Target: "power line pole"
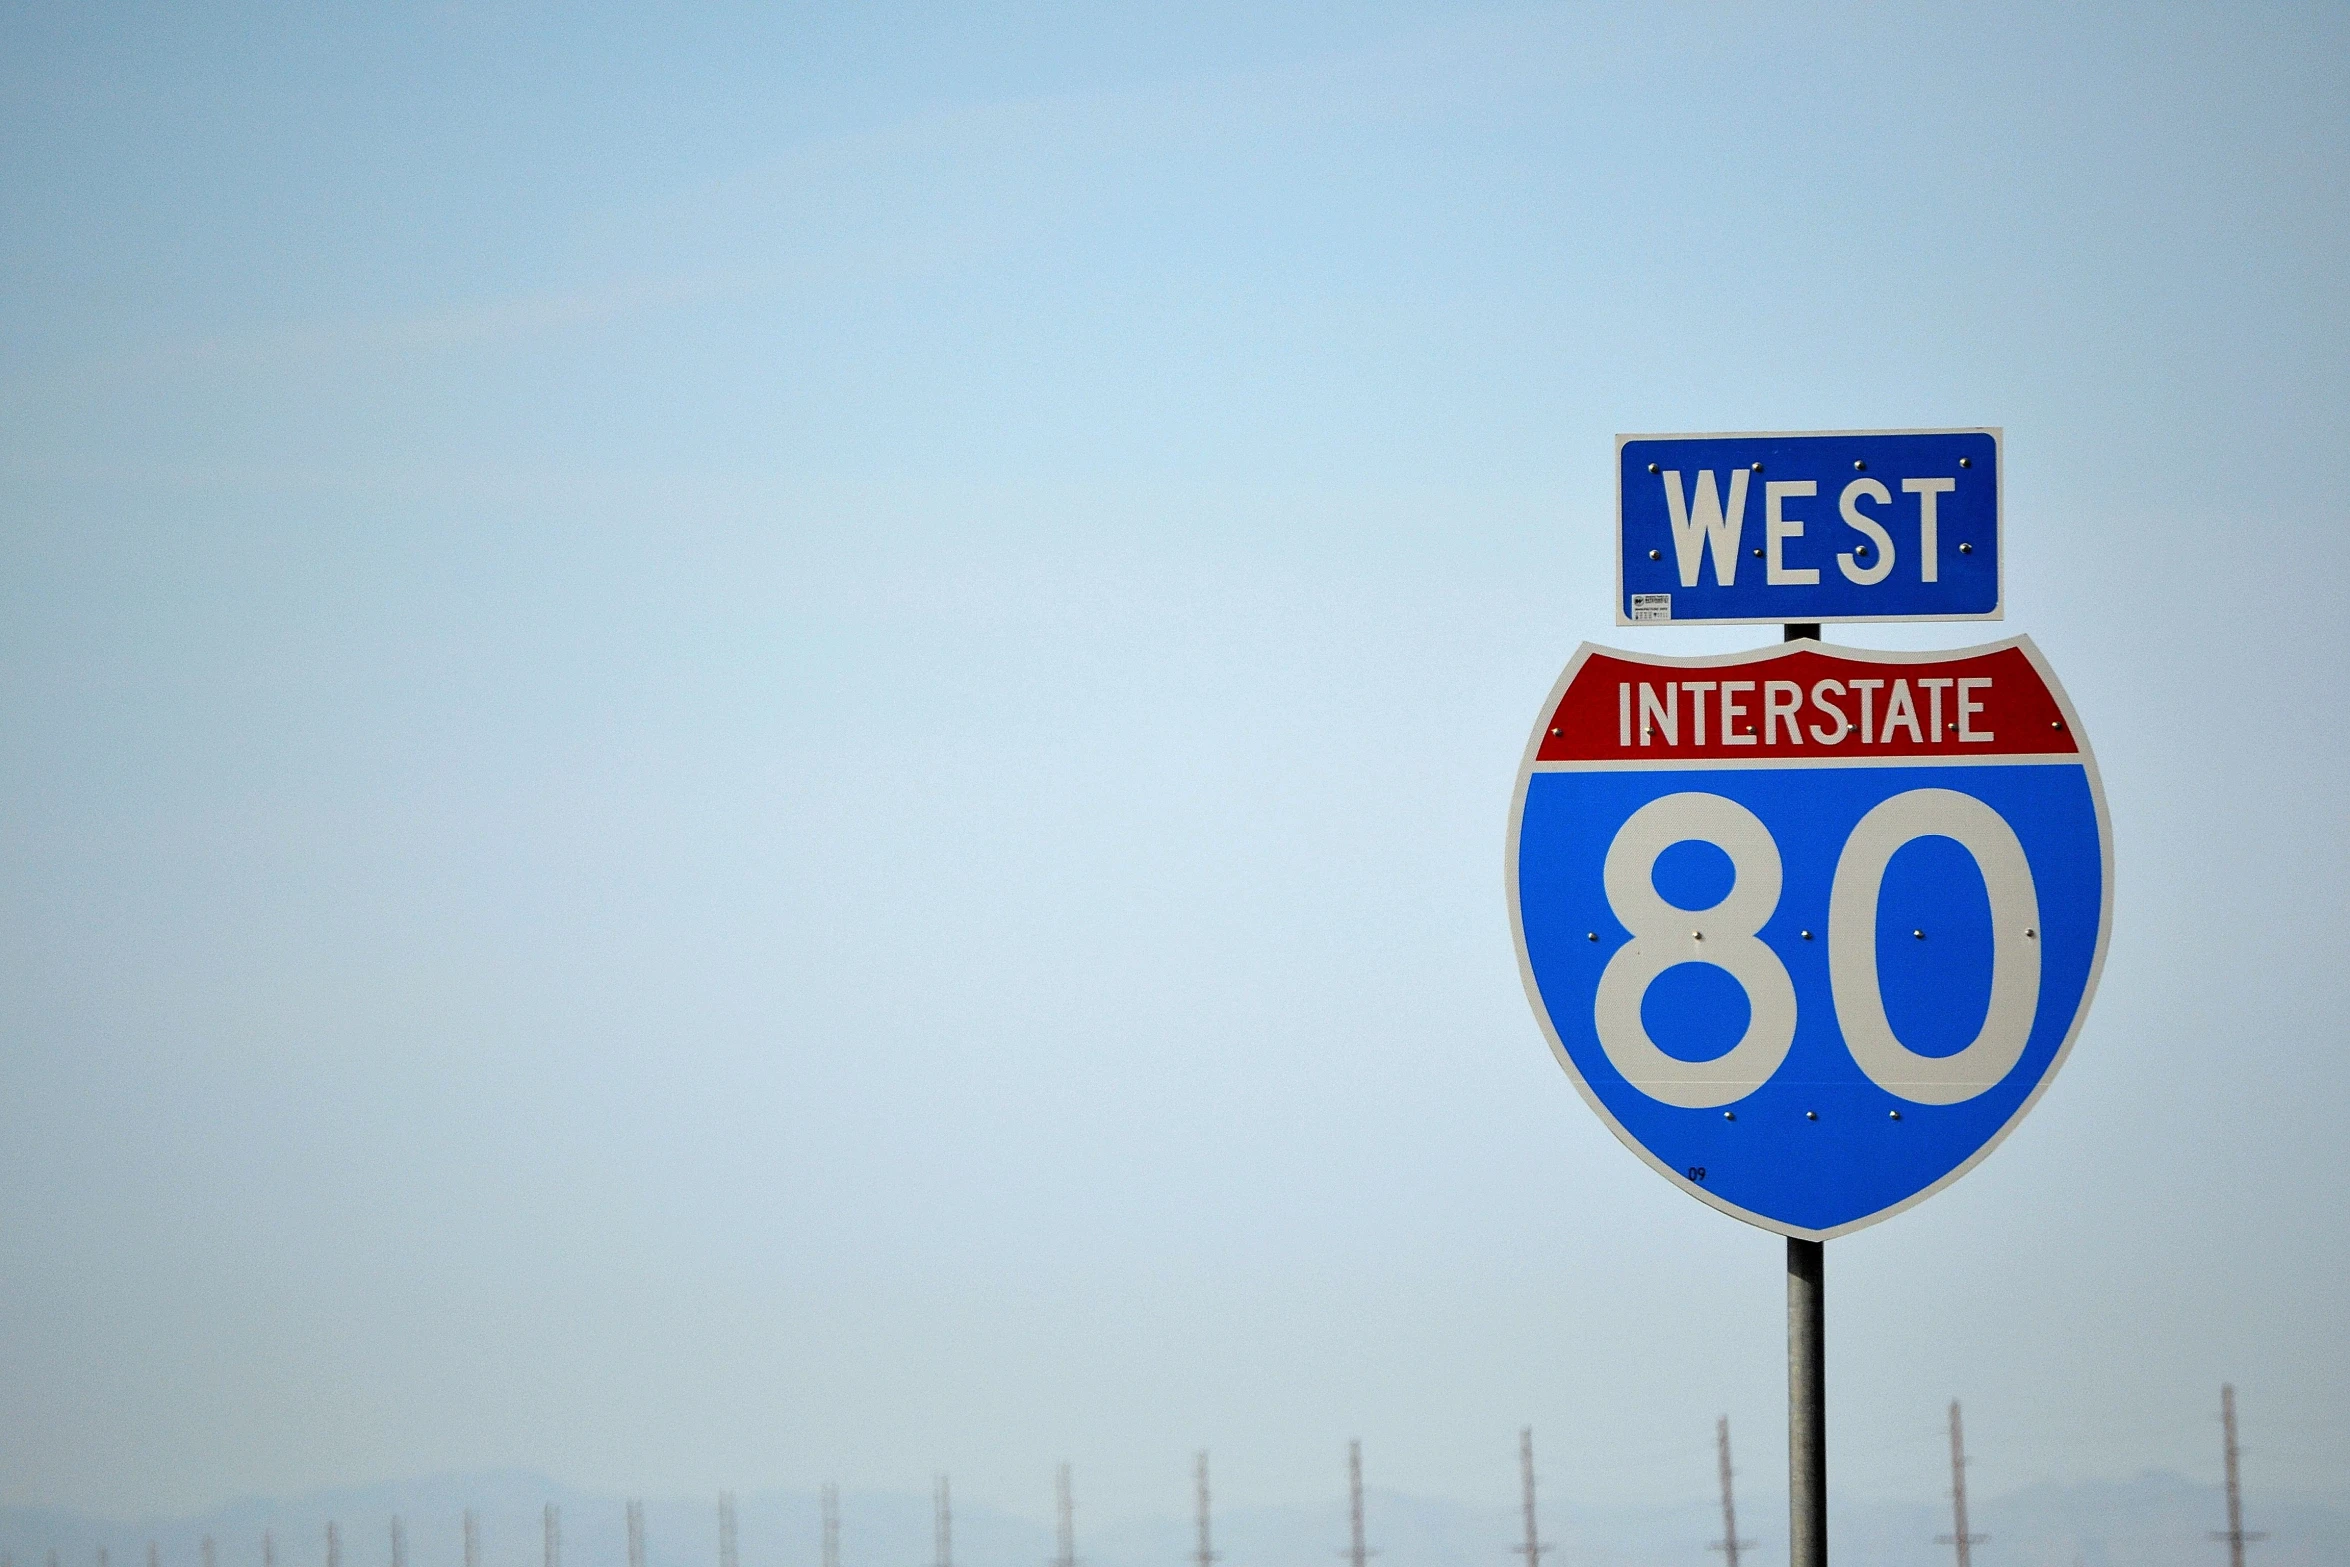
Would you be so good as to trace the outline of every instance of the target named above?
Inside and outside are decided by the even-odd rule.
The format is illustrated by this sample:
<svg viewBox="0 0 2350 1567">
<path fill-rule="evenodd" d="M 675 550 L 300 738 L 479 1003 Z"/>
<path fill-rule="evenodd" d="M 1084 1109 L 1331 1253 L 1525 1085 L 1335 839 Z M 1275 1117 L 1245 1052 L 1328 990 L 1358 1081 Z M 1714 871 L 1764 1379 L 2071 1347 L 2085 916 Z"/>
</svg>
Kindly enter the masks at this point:
<svg viewBox="0 0 2350 1567">
<path fill-rule="evenodd" d="M 627 1559 L 628 1567 L 645 1567 L 645 1536 L 642 1500 L 629 1500 L 626 1506 Z"/>
<path fill-rule="evenodd" d="M 215 1543 L 212 1537 L 206 1536 L 201 1540 L 200 1557 L 202 1567 L 216 1567 L 216 1556 Z"/>
<path fill-rule="evenodd" d="M 556 1505 L 551 1502 L 545 1505 L 543 1515 L 543 1567 L 561 1567 L 561 1540 L 560 1513 Z"/>
<path fill-rule="evenodd" d="M 1350 1548 L 1342 1553 L 1352 1567 L 1365 1567 L 1369 1557 L 1379 1553 L 1366 1545 L 1361 1464 L 1361 1442 L 1356 1438 L 1349 1445 L 1350 1527 Z"/>
<path fill-rule="evenodd" d="M 1937 1538 L 1937 1543 L 1953 1544 L 1955 1550 L 1957 1567 L 1971 1567 L 1971 1545 L 1987 1541 L 1988 1535 L 1969 1533 L 1965 1480 L 1965 1459 L 1960 1402 L 1954 1399 L 1949 1406 L 1949 1433 L 1952 1473 L 1953 1533 Z"/>
<path fill-rule="evenodd" d="M 1530 1427 L 1522 1428 L 1520 1446 L 1524 1543 L 1511 1549 L 1512 1553 L 1524 1556 L 1527 1567 L 1539 1567 L 1539 1556 L 1552 1550 L 1554 1546 L 1540 1542 L 1537 1525 L 1535 1494 L 1535 1478 Z"/>
<path fill-rule="evenodd" d="M 1074 1508 L 1070 1465 L 1065 1462 L 1058 1466 L 1056 1475 L 1057 1529 L 1058 1552 L 1055 1561 L 1055 1567 L 1078 1567 L 1074 1544 Z"/>
<path fill-rule="evenodd" d="M 338 1523 L 330 1520 L 326 1526 L 326 1567 L 340 1567 L 341 1551 Z M 107 1567 L 102 1559 L 100 1567 Z"/>
<path fill-rule="evenodd" d="M 1196 1454 L 1195 1471 L 1196 1541 L 1193 1559 L 1195 1567 L 1212 1567 L 1221 1557 L 1212 1549 L 1211 1520 L 1211 1506 L 1208 1453 L 1203 1450 Z"/>
<path fill-rule="evenodd" d="M 934 1543 L 935 1567 L 952 1567 L 952 1518 L 950 1481 L 946 1474 L 940 1473 L 934 1479 Z"/>
<path fill-rule="evenodd" d="M 158 1545 L 153 1541 L 149 1541 L 147 1547 L 147 1561 L 148 1567 L 160 1567 L 160 1557 Z"/>
<path fill-rule="evenodd" d="M 389 1533 L 391 1567 L 406 1567 L 406 1547 L 404 1527 L 401 1519 L 396 1515 L 391 1518 Z"/>
<path fill-rule="evenodd" d="M 1753 1547 L 1757 1542 L 1739 1537 L 1735 1515 L 1730 1437 L 1727 1416 L 1722 1416 L 1717 1423 L 1718 1472 L 1725 1533 L 1721 1541 L 1711 1543 L 1708 1548 L 1725 1553 L 1725 1567 L 1738 1567 L 1741 1551 Z"/>
<path fill-rule="evenodd" d="M 2214 1533 L 2211 1538 L 2228 1543 L 2230 1567 L 2244 1567 L 2243 1545 L 2266 1539 L 2265 1532 L 2248 1532 L 2243 1529 L 2239 1480 L 2237 1428 L 2233 1384 L 2223 1384 L 2222 1396 L 2226 1495 L 2228 1526 L 2227 1531 Z"/>
<path fill-rule="evenodd" d="M 821 1490 L 821 1567 L 839 1567 L 840 1516 L 838 1487 L 834 1484 L 826 1484 Z"/>
<path fill-rule="evenodd" d="M 736 1506 L 734 1494 L 730 1491 L 720 1493 L 718 1505 L 719 1511 L 719 1567 L 737 1567 L 739 1557 Z"/>
<path fill-rule="evenodd" d="M 463 1567 L 480 1567 L 479 1530 L 477 1514 L 469 1508 L 463 1512 Z"/>
<path fill-rule="evenodd" d="M 262 1537 L 262 1551 L 263 1567 L 276 1567 L 276 1561 L 274 1545 L 274 1535 L 272 1531 L 265 1530 Z M 49 1567 L 57 1567 L 53 1554 Z"/>
</svg>

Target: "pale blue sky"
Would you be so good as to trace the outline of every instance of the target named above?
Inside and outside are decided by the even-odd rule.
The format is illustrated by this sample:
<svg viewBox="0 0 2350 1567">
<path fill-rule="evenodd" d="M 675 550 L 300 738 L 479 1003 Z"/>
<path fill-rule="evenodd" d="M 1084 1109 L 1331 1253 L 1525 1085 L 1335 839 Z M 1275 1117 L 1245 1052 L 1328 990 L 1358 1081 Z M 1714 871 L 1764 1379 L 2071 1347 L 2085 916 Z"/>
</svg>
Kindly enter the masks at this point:
<svg viewBox="0 0 2350 1567">
<path fill-rule="evenodd" d="M 1850 1495 L 1935 1495 L 1944 1400 L 1966 1398 L 1980 1484 L 2217 1466 L 2216 1387 L 2235 1379 L 2261 1485 L 2337 1489 L 2350 1455 L 2344 677 L 2350 674 L 2350 14 L 2335 6 L 2127 9 L 1372 7 L 598 10 L 458 4 L 347 10 L 15 6 L 0 22 L 0 1363 L 0 1499 L 132 1513 L 445 1469 L 518 1463 L 612 1490 L 927 1485 L 1042 1514 L 1055 1460 L 1079 1461 L 1098 1516 L 1179 1511 L 1195 1446 L 1235 1505 L 1327 1496 L 1356 1434 L 1385 1485 L 1482 1501 L 1509 1495 L 1518 1425 L 1542 1431 L 1548 1489 L 1568 1499 L 1705 1495 L 1714 1415 L 1731 1413 L 1758 1496 L 1783 1474 L 1781 1244 L 1675 1194 L 1615 1143 L 1552 1063 L 1518 985 L 1500 884 L 1504 817 L 1526 726 L 1578 640 L 1700 652 L 1754 638 L 1609 624 L 1610 451 L 1616 431 L 2003 425 L 2010 609 L 2068 683 L 2102 758 L 2120 849 L 2118 925 L 2098 1005 L 2061 1080 L 1987 1165 L 1915 1212 L 1830 1246 L 1833 1466 Z M 1961 625 L 1839 633 L 1890 647 L 1978 641 Z"/>
</svg>

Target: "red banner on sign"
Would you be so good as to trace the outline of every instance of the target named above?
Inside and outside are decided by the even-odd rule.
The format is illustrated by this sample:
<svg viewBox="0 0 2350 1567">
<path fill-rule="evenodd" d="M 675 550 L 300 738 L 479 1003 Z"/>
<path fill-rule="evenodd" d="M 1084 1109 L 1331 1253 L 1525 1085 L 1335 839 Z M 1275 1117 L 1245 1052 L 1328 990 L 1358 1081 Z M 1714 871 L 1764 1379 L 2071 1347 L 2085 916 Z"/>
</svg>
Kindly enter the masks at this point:
<svg viewBox="0 0 2350 1567">
<path fill-rule="evenodd" d="M 1858 657 L 1793 644 L 1727 660 L 1648 660 L 1595 649 L 1583 662 L 1551 717 L 1537 755 L 1537 762 L 1633 762 L 1667 766 L 1686 760 L 1872 760 L 1919 756 L 1952 762 L 1970 756 L 2078 754 L 2063 711 L 2033 664 L 2017 646 L 1964 657 Z"/>
</svg>

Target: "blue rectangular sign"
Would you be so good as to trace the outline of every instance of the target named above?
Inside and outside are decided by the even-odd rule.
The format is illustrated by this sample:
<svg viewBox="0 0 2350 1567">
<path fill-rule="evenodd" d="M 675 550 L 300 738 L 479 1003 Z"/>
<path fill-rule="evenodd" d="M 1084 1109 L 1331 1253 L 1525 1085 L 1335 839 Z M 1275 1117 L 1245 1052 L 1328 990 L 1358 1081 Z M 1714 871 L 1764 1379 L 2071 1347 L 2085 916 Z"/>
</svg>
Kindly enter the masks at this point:
<svg viewBox="0 0 2350 1567">
<path fill-rule="evenodd" d="M 1617 437 L 1619 514 L 1617 624 L 1756 623 L 2002 619 L 2000 433 L 1999 429 Z"/>
</svg>

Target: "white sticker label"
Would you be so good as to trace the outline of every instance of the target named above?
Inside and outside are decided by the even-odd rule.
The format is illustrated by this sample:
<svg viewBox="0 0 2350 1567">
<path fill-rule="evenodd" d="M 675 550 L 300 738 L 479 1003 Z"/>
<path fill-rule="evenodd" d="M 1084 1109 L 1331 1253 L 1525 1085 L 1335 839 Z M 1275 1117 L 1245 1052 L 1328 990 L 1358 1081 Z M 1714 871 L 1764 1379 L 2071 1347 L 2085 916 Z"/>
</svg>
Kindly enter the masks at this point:
<svg viewBox="0 0 2350 1567">
<path fill-rule="evenodd" d="M 1635 623 L 1671 622 L 1671 595 L 1667 593 L 1634 593 L 1630 600 L 1631 608 L 1630 619 Z"/>
</svg>

